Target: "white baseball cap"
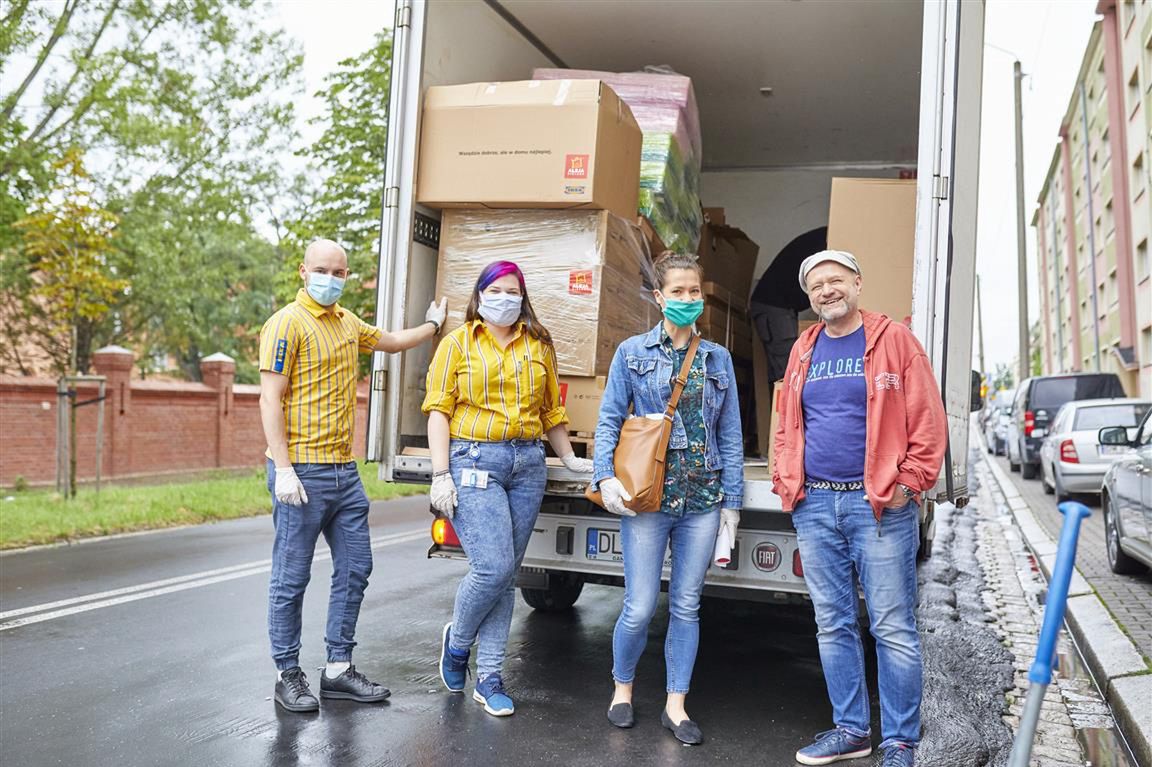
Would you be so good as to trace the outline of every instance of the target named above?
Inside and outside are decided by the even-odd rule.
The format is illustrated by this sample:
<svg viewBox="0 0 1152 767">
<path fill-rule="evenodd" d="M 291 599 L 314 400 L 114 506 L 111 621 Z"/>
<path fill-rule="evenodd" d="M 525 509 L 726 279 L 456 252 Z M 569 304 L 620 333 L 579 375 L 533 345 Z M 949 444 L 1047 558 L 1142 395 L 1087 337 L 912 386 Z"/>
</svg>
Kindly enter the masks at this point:
<svg viewBox="0 0 1152 767">
<path fill-rule="evenodd" d="M 831 250 L 825 250 L 816 253 L 804 259 L 799 270 L 799 281 L 802 289 L 807 292 L 806 278 L 808 273 L 820 263 L 830 261 L 838 263 L 850 269 L 860 275 L 861 271 L 858 262 L 852 254 L 845 251 Z"/>
</svg>

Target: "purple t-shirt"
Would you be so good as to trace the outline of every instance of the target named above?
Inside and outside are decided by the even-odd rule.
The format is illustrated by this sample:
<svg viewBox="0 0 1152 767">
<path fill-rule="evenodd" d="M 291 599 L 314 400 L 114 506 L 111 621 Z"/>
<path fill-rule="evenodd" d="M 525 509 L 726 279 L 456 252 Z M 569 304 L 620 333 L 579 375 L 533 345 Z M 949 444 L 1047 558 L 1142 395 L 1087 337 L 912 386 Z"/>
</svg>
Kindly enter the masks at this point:
<svg viewBox="0 0 1152 767">
<path fill-rule="evenodd" d="M 804 469 L 806 478 L 839 482 L 854 482 L 863 480 L 866 445 L 866 415 L 867 389 L 864 373 L 865 334 L 863 326 L 847 336 L 831 339 L 822 330 L 817 339 L 802 394 L 805 435 Z"/>
</svg>

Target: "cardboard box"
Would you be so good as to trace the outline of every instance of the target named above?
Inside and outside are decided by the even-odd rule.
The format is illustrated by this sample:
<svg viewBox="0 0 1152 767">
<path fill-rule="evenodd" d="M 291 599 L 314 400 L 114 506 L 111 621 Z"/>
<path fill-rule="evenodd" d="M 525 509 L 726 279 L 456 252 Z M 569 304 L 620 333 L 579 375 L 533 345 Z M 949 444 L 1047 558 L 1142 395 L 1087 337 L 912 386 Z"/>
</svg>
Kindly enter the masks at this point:
<svg viewBox="0 0 1152 767">
<path fill-rule="evenodd" d="M 752 288 L 759 247 L 741 229 L 720 225 L 713 222 L 704 225 L 698 257 L 706 279 L 721 284 L 742 296 L 745 305 Z"/>
<path fill-rule="evenodd" d="M 832 178 L 827 242 L 829 249 L 845 250 L 854 254 L 860 264 L 863 280 L 863 291 L 860 298 L 860 308 L 881 312 L 898 321 L 905 321 L 911 314 L 914 258 L 916 202 L 916 180 L 846 178 Z"/>
<path fill-rule="evenodd" d="M 797 339 L 801 335 L 810 327 L 814 325 L 819 323 L 819 320 L 798 320 Z"/>
<path fill-rule="evenodd" d="M 641 133 L 629 107 L 606 85 L 595 79 L 485 83 L 429 88 L 425 95 L 417 180 L 417 201 L 435 208 L 576 208 L 609 210 L 624 218 L 633 219 L 638 209 Z"/>
<path fill-rule="evenodd" d="M 594 435 L 598 421 L 600 407 L 606 384 L 606 376 L 587 377 L 561 376 L 560 381 L 561 399 L 570 420 L 568 429 L 571 434 Z"/>
<path fill-rule="evenodd" d="M 703 210 L 706 222 L 720 226 L 726 226 L 725 208 L 721 207 L 704 207 Z"/>
<path fill-rule="evenodd" d="M 487 264 L 499 260 L 516 261 L 525 277 L 528 295 L 538 319 L 553 337 L 558 358 L 558 373 L 563 376 L 591 376 L 606 375 L 616 348 L 628 337 L 649 331 L 661 315 L 648 286 L 654 279 L 651 263 L 644 253 L 638 225 L 602 211 L 488 210 L 447 210 L 442 217 L 436 295 L 447 297 L 449 311 L 445 329 L 449 331 L 461 325 L 478 276 Z"/>
</svg>

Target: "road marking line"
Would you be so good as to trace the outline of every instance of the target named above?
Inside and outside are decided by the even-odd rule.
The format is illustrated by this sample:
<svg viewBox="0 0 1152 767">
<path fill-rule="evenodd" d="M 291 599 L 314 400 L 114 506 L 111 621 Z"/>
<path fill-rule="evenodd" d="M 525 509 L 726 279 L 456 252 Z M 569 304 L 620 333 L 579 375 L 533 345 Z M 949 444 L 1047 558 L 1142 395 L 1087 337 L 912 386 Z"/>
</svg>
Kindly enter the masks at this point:
<svg viewBox="0 0 1152 767">
<path fill-rule="evenodd" d="M 216 569 L 58 601 L 11 610 L 0 614 L 0 631 L 139 600 L 169 594 L 269 572 L 271 568 L 271 560 L 260 560 L 239 565 Z M 422 527 L 416 530 L 373 538 L 370 546 L 374 549 L 417 540 L 428 536 L 427 530 Z M 313 563 L 331 560 L 331 551 L 320 551 L 313 557 Z M 37 613 L 25 618 L 17 617 Z"/>
</svg>

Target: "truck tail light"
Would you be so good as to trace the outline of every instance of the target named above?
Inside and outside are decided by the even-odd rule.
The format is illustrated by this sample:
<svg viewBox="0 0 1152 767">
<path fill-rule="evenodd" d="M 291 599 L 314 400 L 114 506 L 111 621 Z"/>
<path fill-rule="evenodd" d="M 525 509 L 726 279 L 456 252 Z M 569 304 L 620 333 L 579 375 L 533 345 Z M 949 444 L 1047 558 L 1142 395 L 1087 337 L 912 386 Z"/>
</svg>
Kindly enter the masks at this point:
<svg viewBox="0 0 1152 767">
<path fill-rule="evenodd" d="M 1025 437 L 1031 437 L 1035 426 L 1035 416 L 1033 411 L 1025 411 L 1024 430 Z"/>
<path fill-rule="evenodd" d="M 1065 463 L 1079 463 L 1078 455 L 1074 444 L 1072 440 L 1068 439 L 1062 441 L 1060 445 L 1060 460 Z"/>
<path fill-rule="evenodd" d="M 456 547 L 460 547 L 461 543 L 449 520 L 442 517 L 438 517 L 433 521 L 431 532 L 431 536 L 434 542 L 438 545 Z"/>
<path fill-rule="evenodd" d="M 803 566 L 799 549 L 795 549 L 793 553 L 792 569 L 794 576 L 803 578 L 804 576 Z"/>
</svg>

